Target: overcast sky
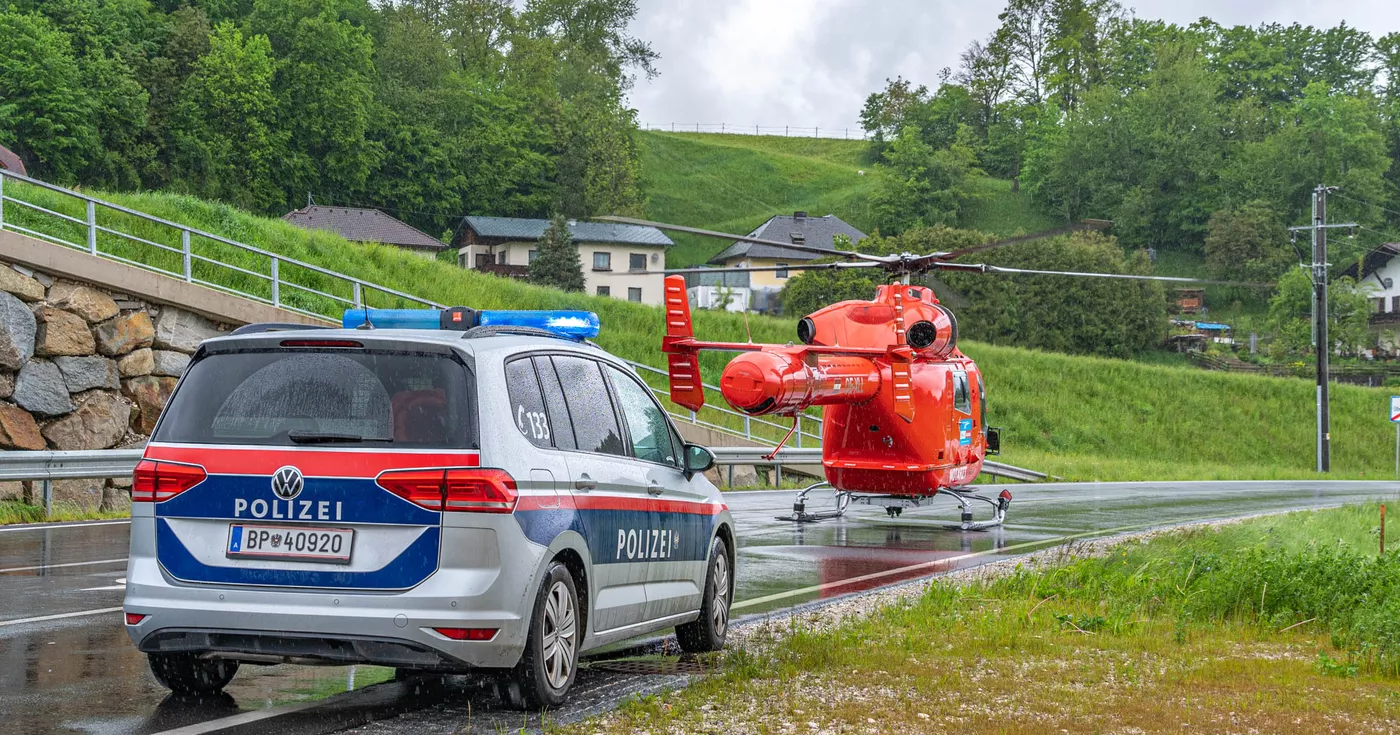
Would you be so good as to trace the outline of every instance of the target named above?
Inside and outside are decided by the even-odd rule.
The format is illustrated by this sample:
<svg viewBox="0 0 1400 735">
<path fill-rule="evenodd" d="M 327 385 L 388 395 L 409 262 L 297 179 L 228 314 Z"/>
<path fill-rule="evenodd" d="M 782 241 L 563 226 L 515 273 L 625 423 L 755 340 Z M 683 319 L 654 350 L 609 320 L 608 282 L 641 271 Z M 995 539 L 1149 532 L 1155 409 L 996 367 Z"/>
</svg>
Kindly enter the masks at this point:
<svg viewBox="0 0 1400 735">
<path fill-rule="evenodd" d="M 985 38 L 994 28 L 1004 3 L 979 0 L 643 0 L 632 30 L 661 54 L 657 80 L 638 79 L 630 98 L 644 125 L 724 123 L 730 126 L 795 126 L 858 130 L 858 114 L 866 95 L 882 87 L 884 78 L 900 75 L 934 88 L 940 68 L 957 66 L 958 56 L 971 40 Z M 1136 9 L 1136 16 L 1186 24 L 1207 15 L 1224 25 L 1297 22 L 1326 28 L 1342 21 L 1377 35 L 1400 29 L 1400 0 L 1143 0 L 1123 3 Z"/>
</svg>

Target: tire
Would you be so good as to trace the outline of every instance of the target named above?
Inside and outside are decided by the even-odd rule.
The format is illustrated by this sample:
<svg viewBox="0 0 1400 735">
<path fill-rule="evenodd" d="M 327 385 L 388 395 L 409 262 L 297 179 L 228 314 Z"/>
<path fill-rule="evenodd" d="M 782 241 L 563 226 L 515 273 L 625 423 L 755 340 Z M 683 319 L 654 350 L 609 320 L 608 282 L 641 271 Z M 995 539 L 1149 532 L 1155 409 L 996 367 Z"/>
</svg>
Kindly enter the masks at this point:
<svg viewBox="0 0 1400 735">
<path fill-rule="evenodd" d="M 699 619 L 676 627 L 677 640 L 682 651 L 689 653 L 700 653 L 717 651 L 723 648 L 727 634 L 733 589 L 733 578 L 727 545 L 723 539 L 717 537 L 712 543 L 706 580 Z"/>
<path fill-rule="evenodd" d="M 149 653 L 148 660 L 152 673 L 160 684 L 176 694 L 207 694 L 221 691 L 235 675 L 239 667 L 238 662 L 225 659 L 202 660 L 196 653 Z"/>
<path fill-rule="evenodd" d="M 560 562 L 552 562 L 544 575 L 533 609 L 525 648 L 521 660 L 512 672 L 502 696 L 514 709 L 535 710 L 558 706 L 564 701 L 576 675 L 579 647 L 582 637 L 581 622 L 576 585 L 568 569 Z"/>
</svg>

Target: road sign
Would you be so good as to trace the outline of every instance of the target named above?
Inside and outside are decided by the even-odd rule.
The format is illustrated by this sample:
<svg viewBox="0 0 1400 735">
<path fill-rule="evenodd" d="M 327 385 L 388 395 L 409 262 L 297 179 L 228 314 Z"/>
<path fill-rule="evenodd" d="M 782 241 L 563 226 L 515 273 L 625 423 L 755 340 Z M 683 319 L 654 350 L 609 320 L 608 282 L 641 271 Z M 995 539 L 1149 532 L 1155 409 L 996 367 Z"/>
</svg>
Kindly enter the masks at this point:
<svg viewBox="0 0 1400 735">
<path fill-rule="evenodd" d="M 1390 407 L 1390 421 L 1396 424 L 1396 473 L 1397 479 L 1400 479 L 1400 396 L 1392 396 Z"/>
</svg>

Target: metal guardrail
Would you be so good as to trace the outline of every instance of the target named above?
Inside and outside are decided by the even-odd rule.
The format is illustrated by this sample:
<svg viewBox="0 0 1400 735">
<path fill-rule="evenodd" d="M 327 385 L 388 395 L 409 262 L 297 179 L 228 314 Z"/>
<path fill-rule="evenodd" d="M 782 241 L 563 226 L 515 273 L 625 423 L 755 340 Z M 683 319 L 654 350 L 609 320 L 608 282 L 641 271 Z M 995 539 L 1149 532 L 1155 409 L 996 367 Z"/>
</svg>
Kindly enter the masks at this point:
<svg viewBox="0 0 1400 735">
<path fill-rule="evenodd" d="M 109 259 L 310 316 L 326 318 L 338 322 L 344 309 L 367 305 L 371 294 L 377 293 L 397 301 L 441 308 L 437 304 L 396 290 L 122 206 L 0 168 L 0 227 Z M 81 204 L 85 214 L 80 218 L 13 197 L 5 192 L 6 181 L 16 181 L 67 197 Z M 41 214 L 85 233 L 82 243 L 19 224 L 16 210 L 4 211 L 7 204 Z M 180 240 L 177 247 L 104 225 L 98 216 L 107 213 L 110 225 L 112 213 L 137 218 Z M 172 270 L 150 262 L 157 259 L 136 260 L 102 248 L 114 238 L 140 245 L 169 262 L 178 254 L 180 261 L 179 270 Z M 206 272 L 212 268 L 234 272 L 267 284 L 267 289 L 260 294 L 199 278 L 196 271 Z M 263 271 L 242 267 L 202 253 L 196 246 L 204 241 L 234 249 L 263 261 Z M 310 274 L 330 282 L 314 286 L 288 278 L 294 273 L 304 276 Z"/>
<path fill-rule="evenodd" d="M 118 450 L 58 451 L 20 451 L 0 452 L 0 481 L 40 481 L 45 515 L 51 515 L 53 494 L 52 481 L 62 479 L 92 479 L 130 476 L 142 454 L 142 449 Z"/>
<path fill-rule="evenodd" d="M 45 513 L 50 514 L 52 507 L 52 481 L 63 479 L 91 479 L 130 476 L 143 453 L 143 449 L 115 449 L 82 451 L 18 451 L 0 452 L 0 481 L 38 481 L 42 482 Z M 730 484 L 732 488 L 732 468 L 737 465 L 770 466 L 775 467 L 775 484 L 780 484 L 783 465 L 821 465 L 822 449 L 785 447 L 770 460 L 767 456 L 772 450 L 762 447 L 711 447 L 717 465 L 731 468 Z M 1045 474 L 994 462 L 984 462 L 984 473 L 1031 482 L 1047 479 Z"/>
</svg>

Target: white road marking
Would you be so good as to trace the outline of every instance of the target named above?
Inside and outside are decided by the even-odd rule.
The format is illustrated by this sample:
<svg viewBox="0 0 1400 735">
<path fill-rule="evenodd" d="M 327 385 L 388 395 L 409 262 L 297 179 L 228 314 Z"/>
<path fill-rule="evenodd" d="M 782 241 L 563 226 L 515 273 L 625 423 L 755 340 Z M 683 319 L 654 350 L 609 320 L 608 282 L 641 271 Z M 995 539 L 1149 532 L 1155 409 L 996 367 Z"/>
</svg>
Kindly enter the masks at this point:
<svg viewBox="0 0 1400 735">
<path fill-rule="evenodd" d="M 125 563 L 129 560 L 125 557 L 124 558 L 79 562 L 56 564 L 50 564 L 0 569 L 0 574 L 14 572 L 73 567 L 82 566 L 99 565 L 121 563 Z"/>
<path fill-rule="evenodd" d="M 131 520 L 111 520 L 113 521 L 82 522 L 55 524 L 33 524 L 15 527 L 0 527 L 0 533 L 30 531 L 43 531 L 57 529 L 97 527 L 101 526 L 130 524 Z"/>
<path fill-rule="evenodd" d="M 256 722 L 302 711 L 327 704 L 324 700 L 279 706 L 260 710 L 245 712 L 227 717 L 160 732 L 156 735 L 200 735 L 219 732 Z"/>
<path fill-rule="evenodd" d="M 115 585 L 89 588 L 84 588 L 79 591 L 101 591 L 122 590 L 126 589 L 126 578 L 118 578 Z"/>
<path fill-rule="evenodd" d="M 962 561 L 987 556 L 997 555 L 1038 546 L 1047 546 L 1081 538 L 1109 535 L 1159 526 L 1159 522 L 1092 531 L 1010 545 L 1005 547 L 947 557 L 941 559 L 890 569 L 840 580 L 750 599 L 734 603 L 730 609 L 741 609 L 860 583 L 902 575 L 943 566 L 950 566 Z"/>
<path fill-rule="evenodd" d="M 122 612 L 122 607 L 112 607 L 43 616 L 0 621 L 0 627 L 11 626 L 87 616 Z"/>
</svg>

